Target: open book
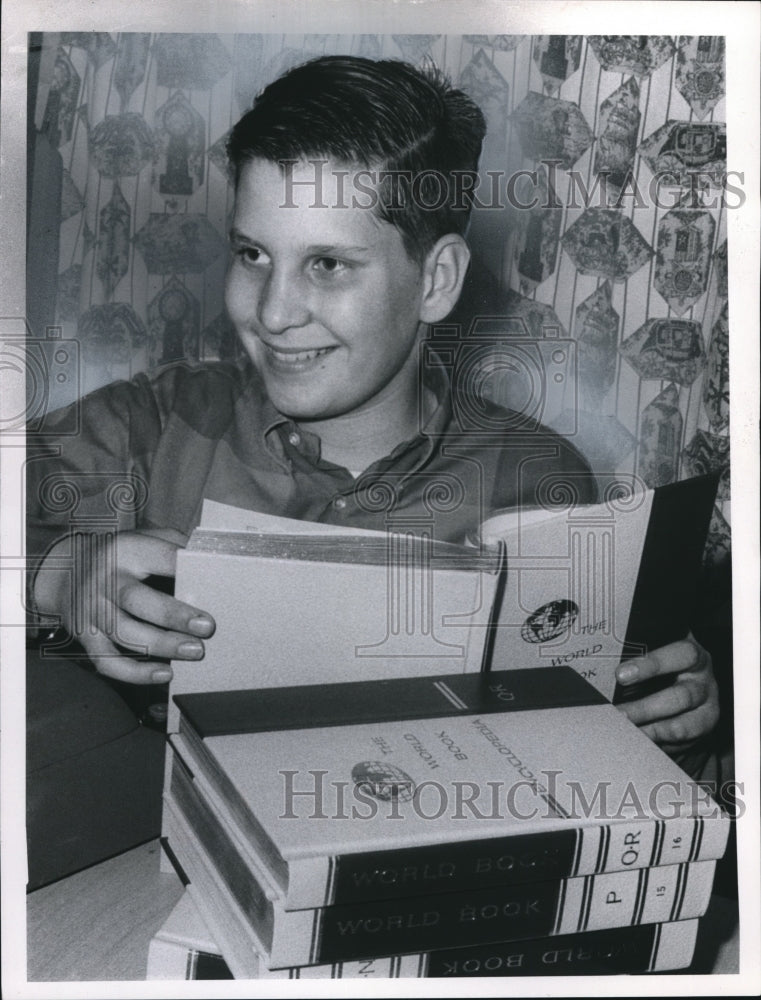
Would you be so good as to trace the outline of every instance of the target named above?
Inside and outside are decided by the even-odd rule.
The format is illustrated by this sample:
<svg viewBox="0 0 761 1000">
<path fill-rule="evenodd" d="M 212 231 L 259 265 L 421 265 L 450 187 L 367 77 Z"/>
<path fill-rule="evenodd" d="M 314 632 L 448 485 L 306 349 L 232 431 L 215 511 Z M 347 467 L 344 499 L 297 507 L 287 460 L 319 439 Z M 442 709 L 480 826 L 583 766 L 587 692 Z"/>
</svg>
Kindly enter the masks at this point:
<svg viewBox="0 0 761 1000">
<path fill-rule="evenodd" d="M 345 529 L 240 510 L 205 501 L 201 524 L 192 534 L 187 547 L 178 553 L 175 596 L 212 614 L 217 626 L 201 663 L 175 661 L 171 695 L 200 691 L 247 689 L 288 685 L 481 671 L 500 583 L 504 578 L 504 547 L 480 548 L 437 541 L 426 536 Z M 170 700 L 169 732 L 176 729 L 177 709 Z"/>
<path fill-rule="evenodd" d="M 175 596 L 211 613 L 218 626 L 202 662 L 175 661 L 172 695 L 197 691 L 246 689 L 287 685 L 570 664 L 611 701 L 619 700 L 614 670 L 622 660 L 684 637 L 690 629 L 704 544 L 717 487 L 716 476 L 706 476 L 624 496 L 613 495 L 599 504 L 557 509 L 521 509 L 492 516 L 481 525 L 480 545 L 455 545 L 424 537 L 351 529 L 260 514 L 206 500 L 200 525 L 178 557 Z M 176 729 L 176 708 L 170 707 L 169 732 Z"/>
</svg>

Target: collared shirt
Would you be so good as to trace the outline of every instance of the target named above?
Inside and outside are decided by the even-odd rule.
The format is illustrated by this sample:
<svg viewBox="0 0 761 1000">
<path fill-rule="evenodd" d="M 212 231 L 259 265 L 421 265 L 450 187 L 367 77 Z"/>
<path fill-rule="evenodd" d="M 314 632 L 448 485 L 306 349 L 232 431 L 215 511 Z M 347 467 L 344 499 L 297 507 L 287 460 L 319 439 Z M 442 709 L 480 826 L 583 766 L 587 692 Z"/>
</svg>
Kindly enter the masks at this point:
<svg viewBox="0 0 761 1000">
<path fill-rule="evenodd" d="M 438 404 L 417 434 L 355 477 L 348 470 L 321 459 L 319 438 L 279 413 L 268 398 L 262 380 L 249 362 L 177 364 L 104 387 L 50 418 L 41 433 L 30 437 L 27 462 L 28 555 L 33 566 L 60 535 L 72 530 L 95 531 L 172 528 L 187 536 L 199 522 L 204 498 L 260 512 L 344 526 L 424 532 L 439 540 L 460 541 L 477 530 L 485 515 L 500 509 L 550 504 L 569 497 L 585 503 L 596 499 L 594 480 L 585 461 L 568 441 L 515 413 L 452 393 L 440 374 L 433 380 Z"/>
</svg>

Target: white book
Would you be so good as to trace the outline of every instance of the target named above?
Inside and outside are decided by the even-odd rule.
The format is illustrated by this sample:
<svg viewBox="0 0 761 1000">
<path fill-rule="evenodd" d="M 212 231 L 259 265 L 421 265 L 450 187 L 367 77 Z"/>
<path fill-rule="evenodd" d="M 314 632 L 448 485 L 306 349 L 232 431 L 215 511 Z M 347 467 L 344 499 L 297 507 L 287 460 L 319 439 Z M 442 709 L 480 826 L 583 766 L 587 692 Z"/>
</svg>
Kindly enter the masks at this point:
<svg viewBox="0 0 761 1000">
<path fill-rule="evenodd" d="M 202 662 L 175 661 L 171 694 L 297 684 L 568 664 L 614 702 L 643 692 L 618 686 L 614 672 L 622 659 L 685 637 L 694 611 L 702 553 L 716 489 L 716 477 L 704 476 L 651 490 L 609 495 L 596 505 L 539 508 L 498 513 L 486 520 L 474 545 L 457 546 L 408 535 L 342 528 L 240 510 L 206 500 L 200 525 L 178 557 L 175 596 L 212 614 L 218 626 Z M 176 731 L 178 716 L 170 704 L 169 732 Z"/>
</svg>

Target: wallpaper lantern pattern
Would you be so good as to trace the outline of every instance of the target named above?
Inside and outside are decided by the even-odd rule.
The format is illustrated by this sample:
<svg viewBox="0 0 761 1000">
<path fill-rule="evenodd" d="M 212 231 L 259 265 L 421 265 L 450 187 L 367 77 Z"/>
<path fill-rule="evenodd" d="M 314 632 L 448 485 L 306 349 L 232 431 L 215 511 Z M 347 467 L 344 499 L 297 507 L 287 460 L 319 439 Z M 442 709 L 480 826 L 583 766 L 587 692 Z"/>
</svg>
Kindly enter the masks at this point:
<svg viewBox="0 0 761 1000">
<path fill-rule="evenodd" d="M 149 33 L 126 33 L 120 36 L 120 43 L 114 73 L 114 85 L 121 99 L 120 111 L 125 111 L 132 95 L 144 80 L 148 61 L 151 37 Z"/>
<path fill-rule="evenodd" d="M 79 213 L 84 207 L 84 200 L 82 195 L 77 188 L 68 171 L 64 170 L 62 180 L 61 203 L 61 222 Z"/>
<path fill-rule="evenodd" d="M 214 34 L 206 35 L 177 33 L 158 35 L 153 47 L 157 66 L 157 83 L 159 87 L 208 90 L 221 80 L 231 69 L 232 61 L 228 51 L 220 39 Z"/>
<path fill-rule="evenodd" d="M 111 199 L 100 212 L 99 227 L 100 236 L 98 244 L 96 272 L 104 286 L 106 297 L 110 298 L 115 288 L 128 269 L 131 219 L 129 206 L 123 195 L 118 182 L 114 182 Z"/>
<path fill-rule="evenodd" d="M 683 418 L 679 408 L 679 396 L 676 386 L 671 384 L 643 409 L 640 425 L 638 466 L 636 471 L 650 488 L 667 484 L 678 479 L 679 462 L 683 423 Z"/>
<path fill-rule="evenodd" d="M 614 72 L 627 72 L 642 76 L 648 76 L 674 54 L 674 41 L 668 36 L 589 36 L 589 42 L 603 69 Z"/>
<path fill-rule="evenodd" d="M 725 40 L 705 36 L 316 35 L 68 32 L 41 36 L 50 76 L 40 80 L 36 128 L 46 134 L 62 160 L 57 316 L 63 335 L 80 339 L 85 391 L 163 361 L 236 358 L 241 353 L 222 300 L 232 193 L 224 148 L 232 125 L 271 79 L 308 58 L 334 53 L 435 63 L 480 104 L 488 123 L 479 196 L 505 198 L 505 178 L 522 168 L 531 179 L 513 191 L 529 208 L 489 207 L 474 213 L 470 233 L 474 262 L 457 318 L 466 332 L 488 315 L 494 328 L 524 337 L 538 349 L 551 338 L 562 342 L 565 389 L 542 416 L 574 441 L 605 481 L 637 474 L 652 486 L 712 468 L 724 472 L 708 555 L 719 560 L 728 554 L 729 350 L 726 209 L 719 202 L 726 169 Z M 660 206 L 652 202 L 654 177 L 663 198 Z"/>
<path fill-rule="evenodd" d="M 619 315 L 611 306 L 612 293 L 610 283 L 606 281 L 578 307 L 575 314 L 574 338 L 578 345 L 578 367 L 581 396 L 593 403 L 600 401 L 612 386 L 616 374 Z"/>
<path fill-rule="evenodd" d="M 488 123 L 488 130 L 486 142 L 502 150 L 505 144 L 509 102 L 509 88 L 507 83 L 483 49 L 479 49 L 462 71 L 459 80 L 459 86 L 479 105 Z"/>
<path fill-rule="evenodd" d="M 652 254 L 652 250 L 628 218 L 616 209 L 590 208 L 565 232 L 562 240 L 564 248 L 574 262 L 580 273 L 606 278 L 619 282 L 623 281 L 644 265 Z"/>
<path fill-rule="evenodd" d="M 699 172 L 700 178 L 712 181 L 716 186 L 720 184 L 726 170 L 726 126 L 722 124 L 676 121 L 665 122 L 641 143 L 639 151 L 654 174 L 667 174 L 679 184 L 689 187 L 691 175 Z"/>
<path fill-rule="evenodd" d="M 55 147 L 71 139 L 75 115 L 81 84 L 81 79 L 71 60 L 63 48 L 59 47 L 56 56 L 53 81 L 49 88 L 44 115 L 40 130 L 48 136 Z"/>
<path fill-rule="evenodd" d="M 89 131 L 91 161 L 102 177 L 117 178 L 138 174 L 153 158 L 154 152 L 153 136 L 142 116 L 133 112 L 126 112 L 119 115 L 108 116 Z"/>
<path fill-rule="evenodd" d="M 620 87 L 600 105 L 600 120 L 601 132 L 597 140 L 594 164 L 595 174 L 606 174 L 608 183 L 615 188 L 620 189 L 632 175 L 641 115 L 639 109 L 640 88 L 635 78 L 631 77 L 627 82 Z"/>
<path fill-rule="evenodd" d="M 715 231 L 714 221 L 708 213 L 672 210 L 662 219 L 658 231 L 656 266 L 654 284 L 656 288 L 676 313 L 682 315 L 706 291 Z"/>
<path fill-rule="evenodd" d="M 658 380 L 666 378 L 682 385 L 691 385 L 702 371 L 705 365 L 705 357 L 699 323 L 689 320 L 670 318 L 649 319 L 621 344 L 620 351 L 641 378 Z"/>
<path fill-rule="evenodd" d="M 225 250 L 224 241 L 205 215 L 188 213 L 170 214 L 153 213 L 135 238 L 135 244 L 140 252 L 150 273 L 167 274 L 187 272 L 196 273 L 204 271 L 209 264 Z"/>
<path fill-rule="evenodd" d="M 158 183 L 160 194 L 190 196 L 204 181 L 206 128 L 204 120 L 188 101 L 181 91 L 177 91 L 156 113 L 155 120 L 156 154 L 157 166 L 154 172 L 154 183 Z"/>
<path fill-rule="evenodd" d="M 677 88 L 700 120 L 704 119 L 724 95 L 725 85 L 724 59 L 725 55 L 725 38 L 718 36 L 682 36 L 680 40 L 676 63 L 675 79 Z"/>
<path fill-rule="evenodd" d="M 148 326 L 153 348 L 152 364 L 162 364 L 184 359 L 199 360 L 199 321 L 200 311 L 198 302 L 177 278 L 173 277 L 148 306 Z"/>
<path fill-rule="evenodd" d="M 713 326 L 709 350 L 706 376 L 703 387 L 703 404 L 712 430 L 719 432 L 726 432 L 729 425 L 729 331 L 727 306 L 726 304 Z"/>
<path fill-rule="evenodd" d="M 684 455 L 688 474 L 694 476 L 714 472 L 724 473 L 728 471 L 729 465 L 729 438 L 724 435 L 715 434 L 709 431 L 699 430 L 684 451 Z M 719 490 L 719 496 L 726 499 L 729 492 L 729 483 L 728 476 L 724 475 L 720 481 Z"/>
<path fill-rule="evenodd" d="M 546 280 L 555 270 L 559 249 L 562 224 L 562 205 L 558 200 L 546 169 L 543 165 L 536 171 L 537 183 L 532 199 L 526 199 L 526 204 L 536 203 L 528 210 L 521 213 L 519 220 L 519 233 L 514 252 L 518 271 L 521 277 L 520 290 L 525 293 L 534 286 Z"/>
<path fill-rule="evenodd" d="M 113 371 L 115 366 L 127 364 L 137 351 L 145 346 L 147 338 L 144 323 L 128 303 L 122 302 L 97 306 L 93 306 L 79 317 L 77 333 L 82 345 L 91 361 L 114 377 Z"/>
<path fill-rule="evenodd" d="M 524 155 L 535 160 L 557 160 L 564 169 L 569 169 L 592 144 L 593 135 L 582 113 L 576 104 L 531 91 L 511 116 L 516 125 L 520 142 Z"/>
<path fill-rule="evenodd" d="M 538 36 L 534 38 L 532 56 L 540 71 L 546 93 L 553 94 L 579 69 L 582 49 L 582 36 L 573 35 L 569 36 Z"/>
<path fill-rule="evenodd" d="M 426 57 L 430 57 L 431 53 L 431 46 L 440 36 L 436 35 L 412 34 L 413 35 L 406 34 L 404 35 L 393 35 L 392 37 L 399 49 L 403 58 L 414 65 L 419 65 Z"/>
<path fill-rule="evenodd" d="M 500 51 L 510 51 L 516 48 L 522 41 L 522 36 L 510 35 L 466 35 L 464 40 L 475 46 L 485 46 Z"/>
<path fill-rule="evenodd" d="M 109 59 L 112 58 L 118 49 L 110 33 L 104 32 L 61 32 L 61 39 L 62 44 L 80 48 L 86 51 L 89 59 L 97 70 Z"/>
</svg>

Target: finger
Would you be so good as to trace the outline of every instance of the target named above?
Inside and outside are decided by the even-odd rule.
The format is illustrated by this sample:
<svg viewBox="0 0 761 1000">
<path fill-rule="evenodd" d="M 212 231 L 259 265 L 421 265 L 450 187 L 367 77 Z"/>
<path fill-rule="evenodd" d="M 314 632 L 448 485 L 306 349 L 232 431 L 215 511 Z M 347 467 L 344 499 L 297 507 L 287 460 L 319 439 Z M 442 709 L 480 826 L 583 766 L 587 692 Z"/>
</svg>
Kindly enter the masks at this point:
<svg viewBox="0 0 761 1000">
<path fill-rule="evenodd" d="M 678 682 L 662 690 L 644 697 L 618 706 L 635 725 L 642 726 L 657 720 L 664 720 L 697 709 L 707 701 L 709 696 L 709 686 L 696 680 L 683 679 Z"/>
<path fill-rule="evenodd" d="M 206 612 L 178 600 L 136 580 L 131 580 L 120 588 L 117 599 L 118 606 L 134 617 L 169 630 L 194 636 L 206 638 L 212 635 L 215 629 L 215 622 Z"/>
<path fill-rule="evenodd" d="M 199 638 L 191 637 L 186 634 L 167 630 L 136 619 L 118 609 L 114 613 L 114 623 L 112 628 L 102 630 L 110 641 L 128 650 L 134 655 L 165 659 L 199 660 L 203 658 L 205 650 L 203 643 Z"/>
<path fill-rule="evenodd" d="M 675 751 L 682 750 L 688 745 L 699 740 L 712 730 L 718 721 L 718 707 L 713 701 L 705 701 L 697 710 L 667 719 L 660 719 L 641 727 L 643 732 L 667 751 L 671 750 Z"/>
<path fill-rule="evenodd" d="M 117 680 L 135 684 L 163 684 L 169 682 L 172 677 L 171 667 L 164 663 L 148 661 L 138 661 L 124 654 L 103 633 L 91 633 L 82 639 L 82 643 L 98 673 Z"/>
<path fill-rule="evenodd" d="M 130 571 L 136 575 L 142 577 L 153 575 L 175 577 L 176 559 L 179 546 L 166 538 L 146 534 L 130 533 L 123 536 L 117 534 L 113 541 L 114 553 L 114 564 L 122 570 Z"/>
<path fill-rule="evenodd" d="M 623 685 L 629 685 L 663 675 L 701 670 L 704 664 L 703 651 L 692 639 L 685 639 L 653 650 L 645 656 L 630 660 L 619 666 L 616 672 L 617 680 Z"/>
</svg>

